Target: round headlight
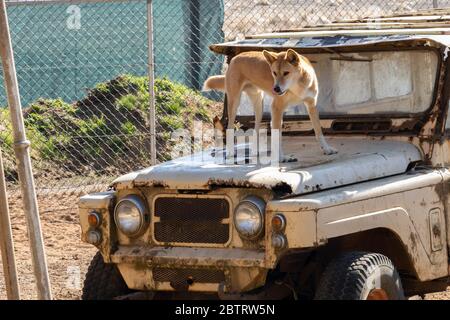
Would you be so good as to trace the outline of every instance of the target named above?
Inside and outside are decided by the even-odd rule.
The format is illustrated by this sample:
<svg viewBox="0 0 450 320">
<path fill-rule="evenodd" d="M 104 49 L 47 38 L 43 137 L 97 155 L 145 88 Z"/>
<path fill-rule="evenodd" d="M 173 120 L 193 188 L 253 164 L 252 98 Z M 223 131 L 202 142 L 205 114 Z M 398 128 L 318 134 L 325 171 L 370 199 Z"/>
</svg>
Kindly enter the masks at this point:
<svg viewBox="0 0 450 320">
<path fill-rule="evenodd" d="M 252 196 L 244 199 L 236 208 L 234 214 L 234 224 L 236 229 L 241 237 L 251 240 L 255 239 L 261 235 L 264 227 L 264 221 L 265 203 L 262 199 Z"/>
<path fill-rule="evenodd" d="M 121 231 L 128 236 L 135 236 L 139 234 L 142 230 L 145 222 L 145 204 L 143 200 L 138 196 L 134 195 L 129 195 L 124 198 L 118 202 L 115 208 L 115 212 L 114 216 L 115 222 L 120 231 Z"/>
</svg>

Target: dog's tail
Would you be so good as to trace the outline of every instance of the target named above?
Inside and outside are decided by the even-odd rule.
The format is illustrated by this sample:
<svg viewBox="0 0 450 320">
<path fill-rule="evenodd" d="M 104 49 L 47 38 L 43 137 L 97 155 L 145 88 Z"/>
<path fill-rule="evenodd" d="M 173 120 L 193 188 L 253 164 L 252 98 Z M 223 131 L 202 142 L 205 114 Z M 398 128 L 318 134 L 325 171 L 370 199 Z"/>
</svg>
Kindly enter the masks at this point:
<svg viewBox="0 0 450 320">
<path fill-rule="evenodd" d="M 208 78 L 205 82 L 203 86 L 202 91 L 206 91 L 215 90 L 224 92 L 225 90 L 225 76 L 221 75 L 219 76 L 213 76 Z"/>
</svg>

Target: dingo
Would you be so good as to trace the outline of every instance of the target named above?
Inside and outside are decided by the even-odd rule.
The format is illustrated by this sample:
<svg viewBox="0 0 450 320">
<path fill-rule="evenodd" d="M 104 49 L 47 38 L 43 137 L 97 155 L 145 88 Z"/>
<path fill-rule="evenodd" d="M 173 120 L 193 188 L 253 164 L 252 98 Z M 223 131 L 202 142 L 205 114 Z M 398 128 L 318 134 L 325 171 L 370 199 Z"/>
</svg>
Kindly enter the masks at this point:
<svg viewBox="0 0 450 320">
<path fill-rule="evenodd" d="M 205 81 L 203 91 L 217 90 L 226 92 L 228 100 L 228 129 L 233 129 L 242 91 L 248 95 L 253 105 L 255 113 L 255 132 L 259 131 L 263 110 L 263 92 L 272 96 L 273 100 L 271 108 L 271 128 L 279 130 L 280 141 L 279 146 L 279 155 L 282 162 L 295 160 L 284 157 L 281 143 L 283 114 L 286 108 L 304 103 L 312 123 L 317 141 L 325 154 L 333 154 L 338 152 L 328 144 L 323 135 L 318 113 L 316 106 L 319 88 L 317 78 L 314 70 L 308 59 L 298 54 L 294 50 L 290 49 L 286 52 L 275 53 L 264 50 L 263 52 L 254 51 L 241 53 L 232 59 L 225 76 L 212 76 Z"/>
</svg>

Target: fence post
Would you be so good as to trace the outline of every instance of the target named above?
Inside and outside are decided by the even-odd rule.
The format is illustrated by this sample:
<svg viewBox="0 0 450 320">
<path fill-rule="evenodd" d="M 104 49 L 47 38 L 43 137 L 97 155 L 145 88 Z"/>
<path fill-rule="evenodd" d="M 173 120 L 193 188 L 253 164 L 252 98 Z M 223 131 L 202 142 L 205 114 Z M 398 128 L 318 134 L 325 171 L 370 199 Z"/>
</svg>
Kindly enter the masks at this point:
<svg viewBox="0 0 450 320">
<path fill-rule="evenodd" d="M 199 90 L 201 89 L 200 84 L 200 63 L 201 59 L 200 40 L 200 4 L 199 0 L 189 0 L 189 33 L 190 35 L 188 44 L 189 46 L 189 60 L 190 86 L 195 89 Z"/>
<path fill-rule="evenodd" d="M 9 209 L 3 164 L 2 155 L 2 151 L 0 147 L 0 245 L 4 274 L 7 297 L 10 300 L 20 300 L 20 293 L 18 283 L 15 260 L 14 249 L 11 226 L 10 222 Z"/>
<path fill-rule="evenodd" d="M 36 282 L 38 298 L 49 300 L 51 299 L 51 293 L 47 267 L 47 264 L 39 217 L 39 213 L 29 152 L 30 143 L 26 138 L 16 72 L 15 68 L 13 51 L 7 17 L 5 0 L 0 0 L 0 52 L 3 68 L 5 87 L 7 95 L 8 105 L 10 109 L 14 140 L 14 149 L 17 160 L 17 168 L 23 201 L 24 210 L 27 221 L 34 271 Z"/>
<path fill-rule="evenodd" d="M 433 0 L 433 8 L 438 8 L 438 0 Z"/>
<path fill-rule="evenodd" d="M 156 123 L 155 100 L 155 92 L 154 88 L 155 84 L 154 60 L 153 31 L 153 11 L 152 0 L 147 0 L 147 12 L 148 52 L 148 65 L 149 87 L 149 110 L 150 144 L 150 155 L 151 165 L 155 165 L 157 160 L 156 147 Z"/>
</svg>

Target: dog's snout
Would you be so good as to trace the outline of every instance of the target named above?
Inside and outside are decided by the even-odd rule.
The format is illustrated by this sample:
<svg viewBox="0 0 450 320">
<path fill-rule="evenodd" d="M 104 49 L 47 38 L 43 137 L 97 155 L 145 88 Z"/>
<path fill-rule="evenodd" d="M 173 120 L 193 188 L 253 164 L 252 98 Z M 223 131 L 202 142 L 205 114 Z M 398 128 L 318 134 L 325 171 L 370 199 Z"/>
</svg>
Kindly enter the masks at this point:
<svg viewBox="0 0 450 320">
<path fill-rule="evenodd" d="M 274 86 L 273 90 L 277 93 L 281 93 L 281 89 L 280 86 L 276 85 L 277 86 Z"/>
</svg>

